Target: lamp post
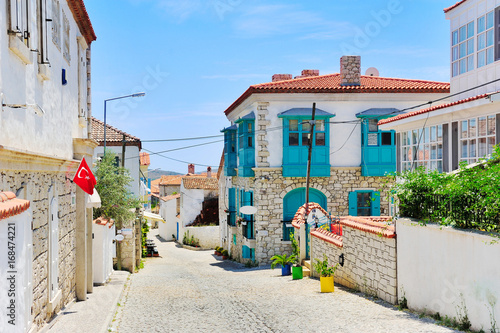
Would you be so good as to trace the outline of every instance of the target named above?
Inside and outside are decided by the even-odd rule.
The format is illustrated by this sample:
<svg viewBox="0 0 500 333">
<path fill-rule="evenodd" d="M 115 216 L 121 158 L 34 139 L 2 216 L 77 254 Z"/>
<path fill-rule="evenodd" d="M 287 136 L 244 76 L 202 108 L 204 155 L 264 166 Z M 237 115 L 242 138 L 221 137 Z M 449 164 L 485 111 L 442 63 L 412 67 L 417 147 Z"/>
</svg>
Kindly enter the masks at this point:
<svg viewBox="0 0 500 333">
<path fill-rule="evenodd" d="M 136 93 L 128 95 L 112 98 L 104 100 L 104 156 L 106 153 L 106 109 L 106 103 L 109 101 L 126 98 L 133 97 L 141 97 L 145 96 L 145 93 L 143 92 L 138 92 L 140 93 Z"/>
</svg>

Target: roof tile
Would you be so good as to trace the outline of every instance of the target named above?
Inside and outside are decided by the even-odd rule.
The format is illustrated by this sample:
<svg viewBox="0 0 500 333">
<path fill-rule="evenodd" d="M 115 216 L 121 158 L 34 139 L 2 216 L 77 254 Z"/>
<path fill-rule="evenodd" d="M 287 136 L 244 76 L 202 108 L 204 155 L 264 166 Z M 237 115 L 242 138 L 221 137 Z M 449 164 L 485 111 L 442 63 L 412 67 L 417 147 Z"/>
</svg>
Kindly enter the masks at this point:
<svg viewBox="0 0 500 333">
<path fill-rule="evenodd" d="M 140 155 L 140 165 L 150 165 L 150 155 L 146 152 L 141 152 Z"/>
<path fill-rule="evenodd" d="M 107 124 L 106 125 L 106 144 L 111 146 L 112 145 L 122 145 L 123 138 L 125 135 L 125 139 L 128 146 L 132 145 L 137 146 L 141 149 L 141 143 L 140 139 Z M 97 141 L 102 146 L 104 142 L 104 122 L 92 117 L 92 138 Z"/>
<path fill-rule="evenodd" d="M 219 186 L 218 181 L 216 178 L 210 178 L 190 177 L 183 177 L 182 180 L 185 189 L 197 189 L 214 190 L 218 190 Z"/>
<path fill-rule="evenodd" d="M 459 6 L 463 3 L 467 1 L 468 0 L 463 0 L 459 1 L 453 5 L 444 9 L 445 14 L 446 13 Z"/>
</svg>

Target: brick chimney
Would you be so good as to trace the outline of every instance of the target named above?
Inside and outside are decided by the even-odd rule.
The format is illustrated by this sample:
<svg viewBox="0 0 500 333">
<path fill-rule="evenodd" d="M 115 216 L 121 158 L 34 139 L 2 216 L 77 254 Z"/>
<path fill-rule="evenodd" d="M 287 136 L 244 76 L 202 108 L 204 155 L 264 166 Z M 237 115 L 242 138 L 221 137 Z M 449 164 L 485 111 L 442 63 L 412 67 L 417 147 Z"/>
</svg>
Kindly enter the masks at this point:
<svg viewBox="0 0 500 333">
<path fill-rule="evenodd" d="M 195 172 L 195 168 L 194 164 L 189 164 L 188 167 L 188 174 L 194 174 Z"/>
<path fill-rule="evenodd" d="M 212 176 L 212 169 L 209 165 L 209 167 L 207 167 L 207 178 L 211 178 Z"/>
<path fill-rule="evenodd" d="M 361 83 L 361 56 L 342 56 L 340 60 L 340 77 L 342 86 L 359 86 Z"/>
<path fill-rule="evenodd" d="M 310 77 L 319 76 L 319 70 L 307 69 L 306 69 L 302 71 L 300 76 L 296 76 L 295 78 L 301 78 Z"/>
<path fill-rule="evenodd" d="M 274 74 L 272 77 L 272 82 L 277 82 L 286 80 L 290 80 L 294 78 L 293 77 L 292 74 Z"/>
</svg>

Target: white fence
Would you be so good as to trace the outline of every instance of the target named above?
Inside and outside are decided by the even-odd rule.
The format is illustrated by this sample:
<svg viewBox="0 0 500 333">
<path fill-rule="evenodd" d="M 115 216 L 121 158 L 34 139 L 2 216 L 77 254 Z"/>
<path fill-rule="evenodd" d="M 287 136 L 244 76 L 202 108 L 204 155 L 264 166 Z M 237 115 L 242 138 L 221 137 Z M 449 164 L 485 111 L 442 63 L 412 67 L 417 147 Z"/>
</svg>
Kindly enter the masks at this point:
<svg viewBox="0 0 500 333">
<path fill-rule="evenodd" d="M 480 232 L 463 231 L 437 225 L 422 226 L 415 222 L 407 219 L 399 219 L 396 227 L 397 239 L 397 269 L 399 298 L 406 297 L 409 308 L 431 314 L 439 313 L 442 317 L 447 316 L 459 320 L 466 315 L 472 324 L 472 329 L 496 332 L 500 332 L 500 238 L 492 237 Z"/>
</svg>

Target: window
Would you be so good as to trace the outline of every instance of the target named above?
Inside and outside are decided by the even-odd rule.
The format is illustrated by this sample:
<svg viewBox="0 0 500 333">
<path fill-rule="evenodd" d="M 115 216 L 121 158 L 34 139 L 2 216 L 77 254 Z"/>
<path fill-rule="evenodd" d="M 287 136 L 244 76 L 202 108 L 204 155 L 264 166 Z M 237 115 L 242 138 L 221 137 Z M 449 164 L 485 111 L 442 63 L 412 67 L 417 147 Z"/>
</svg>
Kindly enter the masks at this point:
<svg viewBox="0 0 500 333">
<path fill-rule="evenodd" d="M 349 193 L 349 216 L 380 216 L 380 192 L 371 190 L 358 190 Z"/>
<path fill-rule="evenodd" d="M 250 248 L 247 246 L 242 246 L 242 258 L 245 259 L 251 259 L 253 262 L 255 259 L 255 250 L 254 248 Z"/>
<path fill-rule="evenodd" d="M 39 8 L 37 16 L 38 17 L 39 37 L 38 35 L 39 41 L 39 63 L 44 64 L 49 63 L 48 56 L 48 36 L 49 26 L 50 22 L 47 17 L 47 5 L 46 0 L 38 0 L 38 4 Z"/>
<path fill-rule="evenodd" d="M 52 40 L 53 42 L 60 51 L 61 49 L 61 26 L 60 9 L 60 5 L 58 0 L 53 0 L 52 7 Z"/>
<path fill-rule="evenodd" d="M 236 134 L 237 126 L 232 126 L 221 131 L 224 133 L 224 172 L 225 176 L 236 176 L 237 160 L 236 138 Z"/>
<path fill-rule="evenodd" d="M 63 32 L 64 36 L 63 53 L 64 58 L 66 59 L 68 63 L 69 63 L 71 59 L 70 50 L 70 26 L 69 21 L 66 16 L 64 12 L 63 13 Z"/>
<path fill-rule="evenodd" d="M 238 175 L 241 177 L 253 177 L 255 172 L 251 169 L 255 166 L 255 134 L 254 132 L 255 116 L 253 112 L 240 119 L 235 122 L 238 124 Z"/>
<path fill-rule="evenodd" d="M 495 61 L 494 48 L 495 39 L 494 32 L 494 24 L 495 18 L 494 11 L 492 11 L 482 16 L 477 19 L 477 67 L 479 68 L 489 64 Z"/>
<path fill-rule="evenodd" d="M 459 123 L 460 149 L 460 161 L 464 161 L 469 164 L 477 162 L 479 159 L 492 154 L 496 138 L 496 115 L 488 115 L 490 116 L 485 116 L 463 120 Z"/>
<path fill-rule="evenodd" d="M 474 69 L 474 20 L 456 30 L 452 32 L 452 77 L 465 73 Z"/>
<path fill-rule="evenodd" d="M 234 188 L 228 188 L 228 213 L 227 211 L 228 217 L 228 225 L 232 226 L 236 226 L 236 217 L 237 213 L 236 200 L 236 189 Z"/>
<path fill-rule="evenodd" d="M 247 215 L 237 212 L 244 221 L 241 224 L 243 237 L 250 239 L 255 239 L 254 222 L 254 215 Z M 253 206 L 253 191 L 248 191 L 240 190 L 240 208 L 244 206 Z"/>
<path fill-rule="evenodd" d="M 30 26 L 29 24 L 31 15 L 30 10 L 30 0 L 9 0 L 10 9 L 10 22 L 9 33 L 15 35 L 28 47 L 30 47 Z"/>
<path fill-rule="evenodd" d="M 432 126 L 421 129 L 404 132 L 402 133 L 401 148 L 401 171 L 412 170 L 420 166 L 422 166 L 430 170 L 438 170 L 439 173 L 443 171 L 443 125 L 438 125 L 436 126 Z"/>
<path fill-rule="evenodd" d="M 396 159 L 395 136 L 395 131 L 383 131 L 379 130 L 378 125 L 379 118 L 371 116 L 367 117 L 361 113 L 357 116 L 362 119 L 361 126 L 361 168 L 362 176 L 384 176 L 388 173 L 396 172 Z"/>
</svg>

